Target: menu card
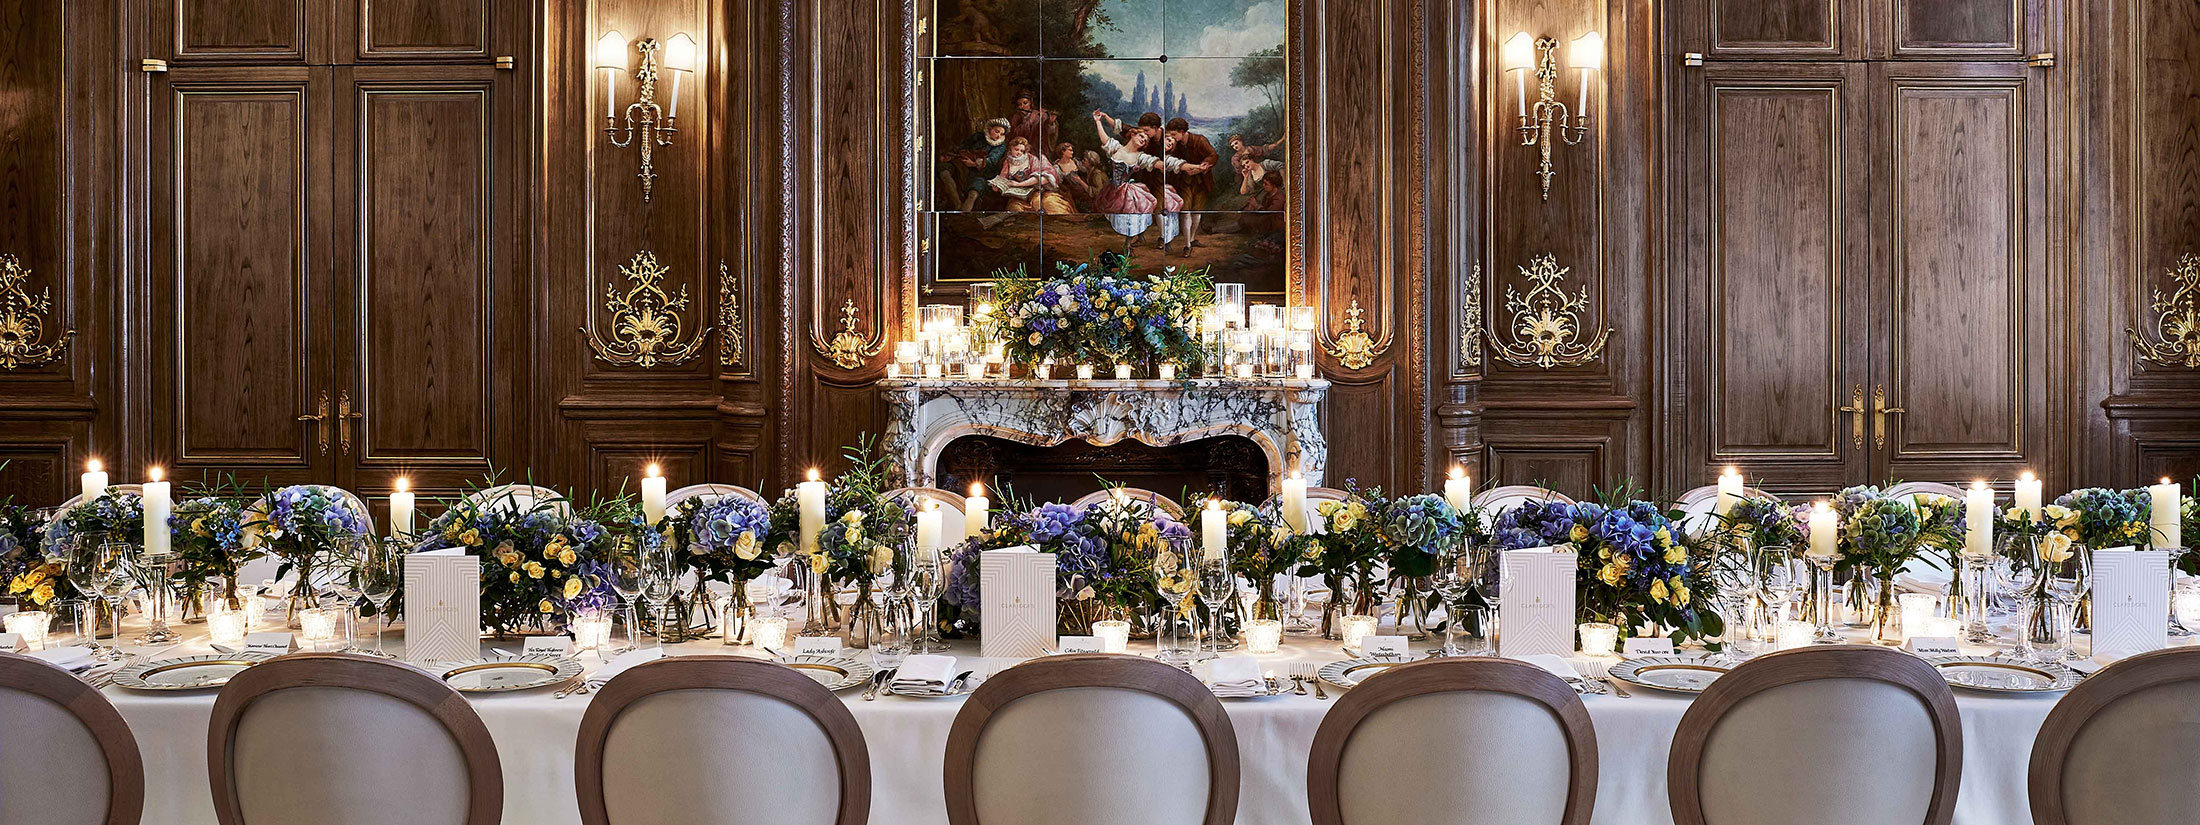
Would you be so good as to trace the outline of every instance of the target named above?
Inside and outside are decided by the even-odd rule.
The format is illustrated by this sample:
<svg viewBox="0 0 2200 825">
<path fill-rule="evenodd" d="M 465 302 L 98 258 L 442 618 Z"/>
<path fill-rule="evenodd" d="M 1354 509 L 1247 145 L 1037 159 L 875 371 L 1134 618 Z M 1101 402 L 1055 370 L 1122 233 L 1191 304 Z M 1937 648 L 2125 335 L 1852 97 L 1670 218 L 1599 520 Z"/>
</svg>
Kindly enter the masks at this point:
<svg viewBox="0 0 2200 825">
<path fill-rule="evenodd" d="M 2097 660 L 2110 661 L 2168 646 L 2168 623 L 2170 579 L 2169 553 L 2140 551 L 2128 546 L 2094 551 L 2092 562 L 2092 651 Z"/>
<path fill-rule="evenodd" d="M 404 583 L 405 652 L 409 660 L 420 662 L 466 660 L 480 656 L 480 558 L 466 554 L 461 548 L 412 553 L 405 556 Z"/>
<path fill-rule="evenodd" d="M 1543 653 L 1565 656 L 1573 654 L 1576 622 L 1575 584 L 1577 553 L 1571 549 L 1533 548 L 1504 552 L 1501 561 L 1506 579 L 1499 601 L 1499 642 L 1501 655 L 1514 658 Z"/>
<path fill-rule="evenodd" d="M 1021 546 L 980 553 L 981 629 L 981 656 L 990 657 L 1032 658 L 1045 655 L 1057 645 L 1056 554 L 1036 552 L 1031 546 Z"/>
</svg>

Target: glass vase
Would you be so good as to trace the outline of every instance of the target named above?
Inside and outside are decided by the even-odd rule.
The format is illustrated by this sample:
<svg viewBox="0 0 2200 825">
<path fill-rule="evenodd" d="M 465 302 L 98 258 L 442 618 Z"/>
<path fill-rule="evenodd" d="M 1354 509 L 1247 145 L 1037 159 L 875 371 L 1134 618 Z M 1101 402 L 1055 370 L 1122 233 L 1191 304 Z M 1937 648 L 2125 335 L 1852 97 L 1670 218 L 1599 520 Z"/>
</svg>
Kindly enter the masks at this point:
<svg viewBox="0 0 2200 825">
<path fill-rule="evenodd" d="M 755 608 L 749 598 L 747 590 L 748 579 L 737 578 L 732 582 L 731 591 L 725 602 L 725 607 L 721 616 L 721 634 L 724 645 L 747 645 L 750 629 L 750 623 L 756 616 Z"/>
<path fill-rule="evenodd" d="M 1876 579 L 1873 610 L 1873 632 L 1872 641 L 1877 645 L 1900 646 L 1907 640 L 1902 621 L 1902 612 L 1895 604 L 1896 589 L 1890 579 Z"/>
<path fill-rule="evenodd" d="M 1255 591 L 1250 619 L 1255 620 L 1282 620 L 1282 611 L 1277 599 L 1274 577 L 1257 577 L 1253 583 Z"/>
<path fill-rule="evenodd" d="M 1841 604 L 1844 625 L 1854 628 L 1874 627 L 1878 605 L 1877 581 L 1868 567 L 1857 567 L 1848 582 L 1843 585 Z"/>
<path fill-rule="evenodd" d="M 857 597 L 850 607 L 847 620 L 844 625 L 842 636 L 844 644 L 851 649 L 868 649 L 880 640 L 884 631 L 885 616 L 879 605 L 872 598 L 870 584 L 866 582 L 858 585 Z"/>
</svg>

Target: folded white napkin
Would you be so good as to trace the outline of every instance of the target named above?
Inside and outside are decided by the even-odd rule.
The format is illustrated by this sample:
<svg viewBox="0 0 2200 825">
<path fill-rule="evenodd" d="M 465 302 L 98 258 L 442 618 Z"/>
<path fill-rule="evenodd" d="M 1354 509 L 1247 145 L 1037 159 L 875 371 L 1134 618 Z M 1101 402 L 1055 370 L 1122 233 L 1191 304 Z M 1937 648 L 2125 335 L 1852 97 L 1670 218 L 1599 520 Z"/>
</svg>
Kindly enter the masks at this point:
<svg viewBox="0 0 2200 825">
<path fill-rule="evenodd" d="M 94 664 L 96 656 L 93 650 L 84 646 L 68 646 L 28 652 L 27 656 L 38 659 L 65 670 L 76 671 L 88 668 Z"/>
<path fill-rule="evenodd" d="M 1563 679 L 1577 679 L 1582 678 L 1565 659 L 1555 654 L 1533 654 L 1520 657 L 1511 657 L 1523 662 L 1537 666 Z"/>
<path fill-rule="evenodd" d="M 1943 593 L 1947 590 L 1951 577 L 1950 571 L 1941 570 L 1906 570 L 1893 578 L 1897 588 L 1906 592 L 1933 593 Z"/>
<path fill-rule="evenodd" d="M 1210 665 L 1207 683 L 1212 691 L 1220 695 L 1251 695 L 1265 692 L 1266 685 L 1261 676 L 1259 661 L 1249 656 L 1230 656 L 1216 659 Z"/>
<path fill-rule="evenodd" d="M 662 649 L 652 647 L 630 650 L 615 657 L 603 667 L 589 677 L 589 681 L 606 681 L 635 666 L 665 656 Z"/>
<path fill-rule="evenodd" d="M 955 657 L 939 655 L 916 655 L 907 657 L 898 668 L 892 683 L 892 689 L 897 692 L 943 692 L 955 674 Z"/>
</svg>

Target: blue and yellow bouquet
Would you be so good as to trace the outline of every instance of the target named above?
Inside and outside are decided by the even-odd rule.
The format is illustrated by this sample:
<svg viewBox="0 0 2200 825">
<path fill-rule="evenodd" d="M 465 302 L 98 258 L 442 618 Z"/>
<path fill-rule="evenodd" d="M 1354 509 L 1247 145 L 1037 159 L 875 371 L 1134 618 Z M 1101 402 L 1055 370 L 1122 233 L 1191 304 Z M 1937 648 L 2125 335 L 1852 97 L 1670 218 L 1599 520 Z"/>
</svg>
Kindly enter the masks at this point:
<svg viewBox="0 0 2200 825">
<path fill-rule="evenodd" d="M 1144 361 L 1180 363 L 1196 376 L 1205 360 L 1193 323 L 1212 298 L 1212 282 L 1204 270 L 1181 272 L 1171 268 L 1159 274 L 1140 276 L 1130 274 L 1128 257 L 1120 253 L 1104 252 L 1091 262 L 1077 263 L 1059 262 L 1055 277 L 1033 279 L 1019 270 L 998 275 L 995 291 L 1005 310 L 1002 330 L 1005 354 L 1017 363 L 1034 364 L 1050 358 L 1060 363 L 1121 364 Z"/>
<path fill-rule="evenodd" d="M 666 537 L 685 564 L 705 580 L 739 584 L 771 570 L 777 557 L 766 544 L 771 531 L 771 514 L 764 504 L 737 496 L 724 496 L 715 499 L 691 498 L 683 502 L 663 520 Z"/>
<path fill-rule="evenodd" d="M 1694 563 L 1672 517 L 1647 501 L 1626 500 L 1609 503 L 1530 501 L 1501 515 L 1492 535 L 1500 550 L 1515 550 L 1571 543 L 1580 557 L 1577 578 L 1577 608 L 1584 617 L 1617 625 L 1622 634 L 1632 634 L 1644 626 L 1667 628 L 1675 642 L 1716 637 L 1725 630 L 1718 614 L 1703 607 L 1711 597 L 1709 579 Z"/>
<path fill-rule="evenodd" d="M 482 560 L 480 607 L 484 624 L 501 635 L 562 627 L 577 609 L 610 604 L 610 574 L 605 559 L 620 531 L 630 528 L 634 517 L 622 500 L 596 518 L 568 516 L 555 501 L 535 501 L 523 508 L 514 496 L 482 500 L 471 496 L 450 503 L 447 510 L 431 522 L 414 551 L 460 548 Z M 621 530 L 607 528 L 607 519 Z"/>
<path fill-rule="evenodd" d="M 2120 491 L 2104 488 L 2084 488 L 2068 492 L 2041 510 L 2041 520 L 2051 529 L 2067 537 L 2070 542 L 2096 549 L 2141 543 L 2146 540 L 2151 499 L 2146 490 Z"/>
</svg>

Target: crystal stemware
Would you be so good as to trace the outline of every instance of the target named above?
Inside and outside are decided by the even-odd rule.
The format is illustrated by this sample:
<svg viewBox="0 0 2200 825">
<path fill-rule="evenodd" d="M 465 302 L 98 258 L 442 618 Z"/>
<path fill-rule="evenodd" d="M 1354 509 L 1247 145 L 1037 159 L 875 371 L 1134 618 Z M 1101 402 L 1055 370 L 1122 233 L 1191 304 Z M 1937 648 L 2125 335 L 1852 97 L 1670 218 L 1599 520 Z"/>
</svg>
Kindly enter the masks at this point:
<svg viewBox="0 0 2200 825">
<path fill-rule="evenodd" d="M 670 615 L 670 606 L 676 594 L 680 572 L 677 559 L 668 546 L 644 550 L 644 587 L 643 596 L 651 603 L 657 624 L 656 645 L 661 650 L 668 631 L 668 624 L 676 619 Z"/>
<path fill-rule="evenodd" d="M 368 540 L 357 570 L 357 582 L 362 595 L 374 608 L 375 625 L 374 648 L 369 654 L 380 658 L 394 658 L 385 651 L 384 639 L 389 620 L 390 605 L 402 587 L 404 556 L 403 550 L 396 537 L 386 541 Z"/>
<path fill-rule="evenodd" d="M 627 636 L 625 649 L 636 649 L 639 645 L 637 602 L 645 587 L 647 567 L 636 538 L 631 535 L 618 535 L 612 541 L 608 561 L 610 572 L 610 584 L 620 601 L 622 619 L 626 628 Z"/>
<path fill-rule="evenodd" d="M 914 555 L 910 568 L 910 595 L 915 599 L 914 616 L 921 624 L 912 632 L 912 653 L 927 654 L 944 650 L 945 646 L 934 641 L 931 637 L 937 601 L 945 595 L 950 571 L 942 552 L 938 547 L 922 547 L 914 550 Z"/>
<path fill-rule="evenodd" d="M 1207 554 L 1203 552 L 1198 567 L 1200 580 L 1197 594 L 1200 602 L 1206 606 L 1208 618 L 1205 636 L 1201 649 L 1204 656 L 1219 655 L 1225 648 L 1223 634 L 1223 606 L 1234 597 L 1236 581 L 1226 554 Z"/>
<path fill-rule="evenodd" d="M 137 549 L 129 543 L 117 540 L 89 540 L 78 542 L 76 560 L 71 563 L 86 565 L 91 586 L 90 592 L 94 593 L 107 605 L 115 631 L 115 638 L 120 639 L 120 608 L 123 598 L 137 585 L 135 571 Z M 110 657 L 123 655 L 121 649 L 111 646 L 101 646 Z"/>
</svg>

